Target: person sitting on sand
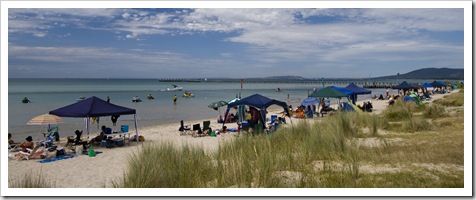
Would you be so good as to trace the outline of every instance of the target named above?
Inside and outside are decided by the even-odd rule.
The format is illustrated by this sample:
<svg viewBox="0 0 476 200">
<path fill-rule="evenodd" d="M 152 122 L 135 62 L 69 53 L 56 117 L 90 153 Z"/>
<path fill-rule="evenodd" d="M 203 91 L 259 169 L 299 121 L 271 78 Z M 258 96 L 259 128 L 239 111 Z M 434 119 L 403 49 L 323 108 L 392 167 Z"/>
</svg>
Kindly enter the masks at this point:
<svg viewBox="0 0 476 200">
<path fill-rule="evenodd" d="M 34 147 L 34 143 L 32 142 L 32 138 L 33 137 L 29 136 L 25 139 L 26 141 L 19 144 L 18 146 L 22 148 L 24 149 L 22 150 L 26 150 L 27 148 L 29 149 L 33 149 Z"/>
<path fill-rule="evenodd" d="M 372 112 L 373 107 L 370 101 L 368 101 L 365 105 L 364 109 L 365 109 L 366 112 Z"/>
<path fill-rule="evenodd" d="M 223 126 L 221 131 L 219 132 L 222 133 L 227 133 L 227 126 Z"/>
<path fill-rule="evenodd" d="M 67 139 L 67 143 L 65 145 L 66 148 L 70 143 L 77 145 L 83 145 L 83 149 L 87 149 L 86 145 L 88 145 L 88 141 L 82 141 L 81 139 L 82 131 L 76 130 L 75 133 L 76 137 L 74 138 L 71 137 L 73 136 L 68 136 Z"/>
<path fill-rule="evenodd" d="M 392 97 L 389 99 L 388 106 L 389 106 L 393 105 L 395 102 L 395 101 Z"/>
<path fill-rule="evenodd" d="M 293 117 L 298 118 L 304 118 L 305 113 L 304 112 L 303 108 L 301 107 L 299 107 L 296 109 L 295 116 Z"/>
<path fill-rule="evenodd" d="M 8 133 L 8 143 L 10 147 L 14 147 L 15 146 L 18 144 L 20 143 L 15 142 L 13 142 L 15 141 L 10 138 L 12 138 L 12 134 L 10 133 Z"/>
<path fill-rule="evenodd" d="M 106 140 L 107 138 L 105 136 L 106 128 L 107 127 L 103 125 L 101 128 L 101 131 L 99 135 L 91 139 L 90 143 L 91 141 L 91 143 L 96 142 L 100 143 L 102 140 Z"/>
<path fill-rule="evenodd" d="M 223 119 L 222 115 L 219 115 L 218 120 L 217 118 L 217 123 L 223 123 L 224 122 Z"/>
</svg>

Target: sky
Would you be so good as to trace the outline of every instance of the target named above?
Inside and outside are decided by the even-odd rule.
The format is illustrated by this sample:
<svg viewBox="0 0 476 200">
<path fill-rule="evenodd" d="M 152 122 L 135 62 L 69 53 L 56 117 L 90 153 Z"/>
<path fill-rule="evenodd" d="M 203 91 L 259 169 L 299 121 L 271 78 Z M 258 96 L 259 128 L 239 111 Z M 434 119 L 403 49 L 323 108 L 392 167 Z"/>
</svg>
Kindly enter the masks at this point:
<svg viewBox="0 0 476 200">
<path fill-rule="evenodd" d="M 217 78 L 221 77 L 238 78 L 281 76 L 301 76 L 307 78 L 363 78 L 402 74 L 422 68 L 464 68 L 464 8 L 437 8 L 433 9 L 411 8 L 233 8 L 154 9 L 141 8 L 8 8 L 8 78 Z"/>
</svg>

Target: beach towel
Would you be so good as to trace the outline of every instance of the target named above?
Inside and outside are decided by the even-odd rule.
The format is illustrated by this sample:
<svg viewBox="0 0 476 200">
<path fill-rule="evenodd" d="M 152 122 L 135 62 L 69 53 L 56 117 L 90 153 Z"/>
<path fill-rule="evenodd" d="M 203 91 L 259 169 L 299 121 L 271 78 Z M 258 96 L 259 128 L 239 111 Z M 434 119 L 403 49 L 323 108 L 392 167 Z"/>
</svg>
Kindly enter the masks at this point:
<svg viewBox="0 0 476 200">
<path fill-rule="evenodd" d="M 95 151 L 96 156 L 97 154 L 101 154 L 103 152 L 97 151 Z M 83 155 L 89 155 L 89 152 L 82 152 Z"/>
<path fill-rule="evenodd" d="M 49 158 L 41 160 L 40 160 L 37 162 L 43 163 L 47 163 L 56 161 L 61 160 L 72 158 L 76 157 L 76 155 L 62 155 L 64 156 L 60 156 L 53 158 Z"/>
<path fill-rule="evenodd" d="M 363 111 L 358 107 L 354 104 L 350 103 L 349 103 L 350 107 L 351 105 L 353 109 L 354 108 L 355 111 L 359 113 L 363 113 Z"/>
<path fill-rule="evenodd" d="M 237 128 L 228 128 L 227 131 L 233 132 L 237 132 Z"/>
</svg>

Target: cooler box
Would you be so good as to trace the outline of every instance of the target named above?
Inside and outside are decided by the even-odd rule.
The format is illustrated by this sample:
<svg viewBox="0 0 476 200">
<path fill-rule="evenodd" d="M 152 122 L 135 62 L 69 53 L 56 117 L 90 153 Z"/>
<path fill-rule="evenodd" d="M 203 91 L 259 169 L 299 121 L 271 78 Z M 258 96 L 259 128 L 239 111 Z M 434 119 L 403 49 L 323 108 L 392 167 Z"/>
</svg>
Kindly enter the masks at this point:
<svg viewBox="0 0 476 200">
<path fill-rule="evenodd" d="M 112 133 L 112 129 L 110 128 L 106 128 L 105 130 L 105 134 L 111 134 Z"/>
<path fill-rule="evenodd" d="M 102 140 L 100 144 L 101 147 L 106 147 L 107 145 L 107 141 L 106 140 Z"/>
<path fill-rule="evenodd" d="M 125 146 L 124 145 L 124 140 L 122 139 L 115 139 L 117 140 L 113 140 L 114 144 L 118 146 L 119 147 Z"/>
<path fill-rule="evenodd" d="M 121 125 L 121 132 L 124 133 L 128 132 L 129 128 L 129 126 L 127 125 Z"/>
</svg>

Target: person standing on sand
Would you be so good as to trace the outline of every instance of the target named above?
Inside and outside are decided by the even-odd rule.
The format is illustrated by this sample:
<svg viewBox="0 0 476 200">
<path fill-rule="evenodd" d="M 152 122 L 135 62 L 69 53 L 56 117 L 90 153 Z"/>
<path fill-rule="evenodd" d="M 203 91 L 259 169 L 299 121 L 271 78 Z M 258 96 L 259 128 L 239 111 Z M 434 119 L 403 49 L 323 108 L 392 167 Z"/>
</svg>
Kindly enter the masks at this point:
<svg viewBox="0 0 476 200">
<path fill-rule="evenodd" d="M 107 101 L 106 99 L 107 103 L 110 103 L 110 98 L 111 97 L 107 96 Z"/>
</svg>

